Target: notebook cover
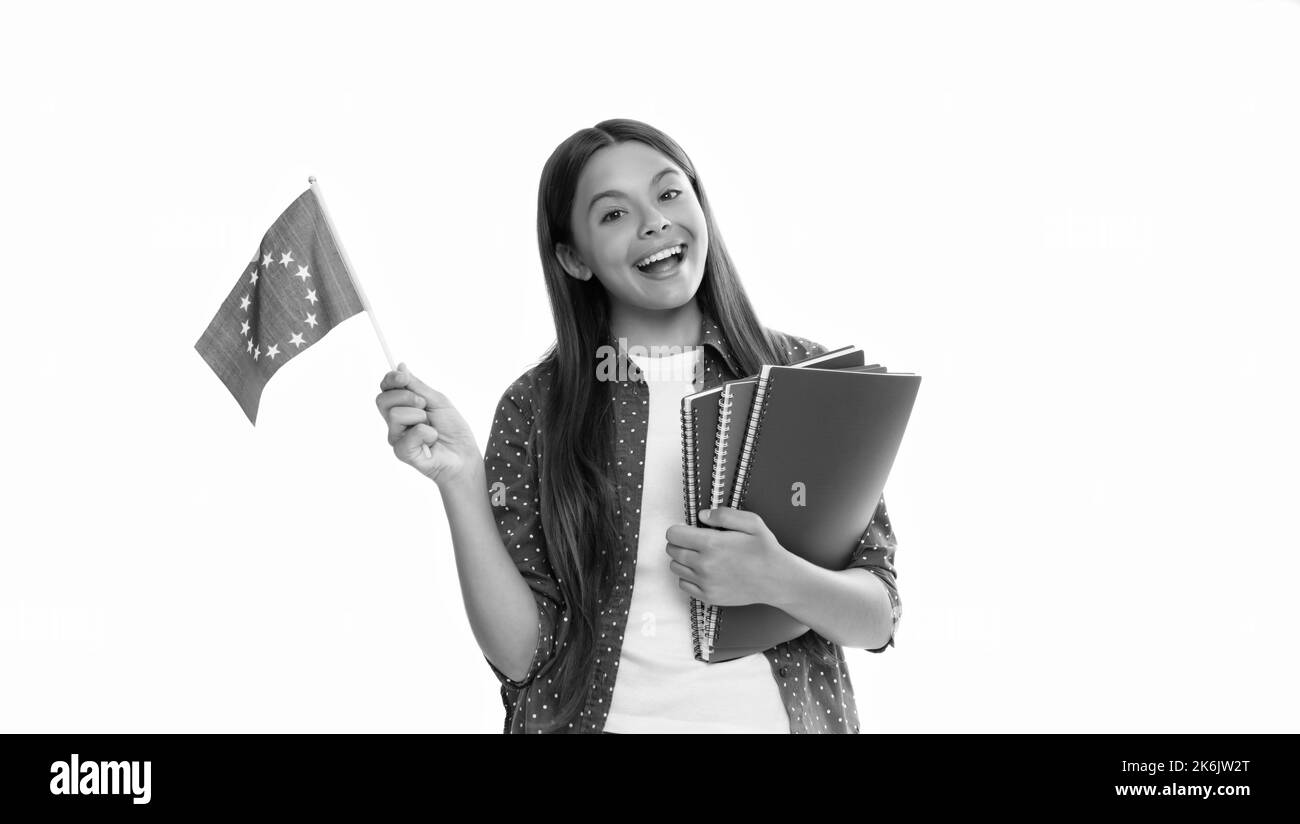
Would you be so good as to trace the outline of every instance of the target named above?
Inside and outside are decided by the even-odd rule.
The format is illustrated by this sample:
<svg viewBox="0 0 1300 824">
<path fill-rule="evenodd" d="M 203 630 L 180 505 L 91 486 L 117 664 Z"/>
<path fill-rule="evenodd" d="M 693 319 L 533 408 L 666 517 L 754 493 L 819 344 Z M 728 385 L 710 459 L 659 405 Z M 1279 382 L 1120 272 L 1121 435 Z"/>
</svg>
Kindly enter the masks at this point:
<svg viewBox="0 0 1300 824">
<path fill-rule="evenodd" d="M 872 367 L 831 370 L 768 366 L 766 393 L 750 434 L 750 458 L 740 487 L 732 492 L 733 506 L 758 513 L 784 548 L 828 569 L 844 569 L 875 512 L 863 503 L 879 501 L 912 410 L 921 378 L 915 374 L 881 372 Z M 716 610 L 711 664 L 760 651 L 802 635 L 809 628 L 771 605 L 755 604 Z M 803 482 L 805 506 L 792 506 L 792 484 Z"/>
<path fill-rule="evenodd" d="M 683 449 L 687 448 L 687 437 L 692 441 L 690 456 L 684 454 L 683 467 L 683 496 L 685 521 L 688 525 L 699 526 L 698 511 L 706 507 L 710 499 L 710 485 L 714 454 L 718 413 L 718 400 L 722 391 L 722 385 L 712 389 L 686 396 L 682 400 L 683 432 Z M 694 472 L 687 473 L 688 458 Z M 690 433 L 684 428 L 690 420 Z"/>
</svg>

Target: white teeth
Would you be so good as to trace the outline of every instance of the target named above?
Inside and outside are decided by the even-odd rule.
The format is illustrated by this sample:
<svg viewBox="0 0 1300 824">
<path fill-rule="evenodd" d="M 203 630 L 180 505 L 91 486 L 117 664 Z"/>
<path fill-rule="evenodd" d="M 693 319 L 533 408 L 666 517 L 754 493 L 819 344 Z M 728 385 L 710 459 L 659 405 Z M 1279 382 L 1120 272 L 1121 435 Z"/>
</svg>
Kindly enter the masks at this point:
<svg viewBox="0 0 1300 824">
<path fill-rule="evenodd" d="M 638 268 L 646 266 L 654 262 L 682 252 L 682 246 L 678 245 L 661 251 L 645 258 L 635 264 Z"/>
</svg>

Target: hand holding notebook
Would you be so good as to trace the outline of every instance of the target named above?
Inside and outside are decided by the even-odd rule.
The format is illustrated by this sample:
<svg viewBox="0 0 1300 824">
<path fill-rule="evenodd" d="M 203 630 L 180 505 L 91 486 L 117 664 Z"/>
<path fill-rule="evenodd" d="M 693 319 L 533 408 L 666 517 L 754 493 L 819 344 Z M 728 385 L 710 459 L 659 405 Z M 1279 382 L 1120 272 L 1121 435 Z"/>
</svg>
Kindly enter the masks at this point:
<svg viewBox="0 0 1300 824">
<path fill-rule="evenodd" d="M 671 526 L 666 534 L 671 567 L 692 590 L 692 596 L 700 597 L 707 591 L 709 603 L 720 606 L 743 605 L 776 600 L 781 594 L 789 553 L 778 541 L 757 513 L 724 507 L 700 511 L 701 525 L 714 529 L 700 529 L 685 525 Z"/>
</svg>

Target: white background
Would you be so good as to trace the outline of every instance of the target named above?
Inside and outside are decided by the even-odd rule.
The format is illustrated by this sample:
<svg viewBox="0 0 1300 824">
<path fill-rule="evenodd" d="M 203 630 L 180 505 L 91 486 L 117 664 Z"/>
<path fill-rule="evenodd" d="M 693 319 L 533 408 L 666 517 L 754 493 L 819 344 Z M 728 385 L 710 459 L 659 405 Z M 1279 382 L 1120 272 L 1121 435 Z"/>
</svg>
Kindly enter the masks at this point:
<svg viewBox="0 0 1300 824">
<path fill-rule="evenodd" d="M 855 342 L 892 369 L 925 375 L 914 416 L 888 486 L 904 614 L 893 650 L 849 653 L 865 731 L 1300 731 L 1296 656 L 1297 332 L 1300 195 L 1300 5 L 1282 0 L 1078 2 L 499 4 L 223 4 L 204 11 L 162 3 L 24 5 L 1 32 L 4 264 L 3 559 L 0 568 L 0 729 L 7 731 L 499 731 L 504 709 L 464 616 L 445 518 L 434 485 L 394 459 L 373 401 L 387 366 L 366 316 L 351 318 L 269 383 L 255 429 L 192 347 L 272 222 L 315 174 L 396 356 L 458 403 L 484 445 L 497 398 L 554 338 L 535 242 L 536 187 L 544 159 L 570 133 L 609 117 L 637 117 L 667 131 L 695 160 L 747 289 L 766 325 L 834 346 Z"/>
</svg>

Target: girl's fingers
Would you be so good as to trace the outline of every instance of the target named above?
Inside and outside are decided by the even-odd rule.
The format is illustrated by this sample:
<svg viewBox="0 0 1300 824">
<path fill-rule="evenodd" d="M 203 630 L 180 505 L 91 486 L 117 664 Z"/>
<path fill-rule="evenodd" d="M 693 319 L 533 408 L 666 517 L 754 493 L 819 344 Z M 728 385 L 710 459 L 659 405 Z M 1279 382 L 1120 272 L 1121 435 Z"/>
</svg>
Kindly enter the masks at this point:
<svg viewBox="0 0 1300 824">
<path fill-rule="evenodd" d="M 434 389 L 407 372 L 398 374 L 405 374 L 405 386 L 425 399 L 427 408 L 431 410 L 452 406 L 448 398 L 442 393 Z"/>
<path fill-rule="evenodd" d="M 692 582 L 696 581 L 696 575 L 695 571 L 683 564 L 675 560 L 669 562 L 670 570 L 678 577 Z"/>
<path fill-rule="evenodd" d="M 398 458 L 408 463 L 415 463 L 416 459 L 424 460 L 422 446 L 426 445 L 430 446 L 438 440 L 438 434 L 434 428 L 426 424 L 417 424 L 408 429 L 406 433 L 400 438 L 394 446 L 394 450 Z"/>
<path fill-rule="evenodd" d="M 427 414 L 424 409 L 401 406 L 391 408 L 387 418 L 389 425 L 388 443 L 393 446 L 406 432 L 408 427 L 420 423 L 427 423 Z"/>
<path fill-rule="evenodd" d="M 409 377 L 409 373 L 398 371 L 390 371 L 385 374 L 380 385 L 381 390 L 388 390 L 398 388 L 404 388 Z"/>
<path fill-rule="evenodd" d="M 425 399 L 412 391 L 405 389 L 390 389 L 383 392 L 376 397 L 376 404 L 381 416 L 388 418 L 389 410 L 399 406 L 419 408 L 423 409 L 426 405 Z"/>
<path fill-rule="evenodd" d="M 699 556 L 698 551 L 693 550 L 670 543 L 667 543 L 665 552 L 675 561 L 693 570 L 692 562 L 698 560 Z"/>
<path fill-rule="evenodd" d="M 407 371 L 401 369 L 387 373 L 381 383 L 381 389 L 386 391 L 405 388 L 424 398 L 426 407 L 430 409 L 452 407 L 449 399 L 442 393 L 429 386 Z"/>
</svg>

